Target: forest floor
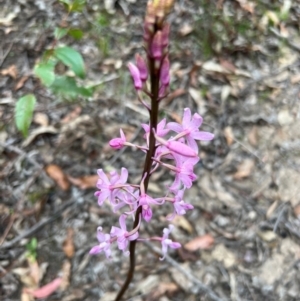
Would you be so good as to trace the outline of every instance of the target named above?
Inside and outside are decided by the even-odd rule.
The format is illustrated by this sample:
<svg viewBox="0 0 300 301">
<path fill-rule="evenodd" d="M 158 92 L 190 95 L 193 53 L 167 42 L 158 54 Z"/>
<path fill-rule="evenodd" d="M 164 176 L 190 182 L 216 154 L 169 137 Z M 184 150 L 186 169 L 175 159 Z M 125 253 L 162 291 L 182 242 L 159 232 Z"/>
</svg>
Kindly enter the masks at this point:
<svg viewBox="0 0 300 301">
<path fill-rule="evenodd" d="M 136 274 L 124 300 L 194 301 L 211 299 L 213 293 L 221 300 L 248 301 L 299 301 L 300 291 L 300 38 L 299 32 L 300 1 L 236 0 L 232 1 L 178 0 L 169 18 L 171 25 L 170 53 L 171 69 L 171 93 L 161 106 L 161 115 L 172 121 L 179 121 L 186 106 L 204 117 L 203 129 L 215 133 L 214 141 L 201 144 L 201 160 L 195 169 L 198 179 L 184 200 L 194 205 L 194 210 L 174 219 L 173 239 L 181 243 L 183 248 L 172 251 L 166 260 L 159 261 L 160 254 L 148 244 L 138 244 Z M 123 167 L 128 168 L 131 182 L 139 183 L 145 155 L 131 148 L 115 152 L 107 145 L 110 139 L 118 136 L 120 126 L 132 142 L 142 141 L 141 123 L 147 123 L 147 111 L 141 107 L 134 92 L 126 64 L 133 60 L 136 52 L 143 53 L 142 26 L 146 1 L 119 0 L 114 6 L 112 1 L 87 0 L 81 11 L 68 13 L 60 1 L 38 0 L 2 0 L 0 15 L 0 299 L 4 301 L 34 300 L 30 292 L 51 282 L 59 276 L 63 280 L 58 289 L 45 300 L 65 300 L 112 301 L 127 275 L 129 260 L 114 248 L 111 261 L 106 260 L 104 255 L 90 256 L 88 251 L 97 244 L 96 229 L 101 225 L 106 231 L 119 220 L 108 206 L 99 207 L 94 196 L 97 170 L 101 168 L 108 172 Z M 43 86 L 33 73 L 34 66 L 46 50 L 54 47 L 55 43 L 71 46 L 82 53 L 88 76 L 81 82 L 86 85 L 98 84 L 91 98 L 67 101 Z M 28 137 L 24 139 L 14 124 L 14 112 L 17 99 L 28 93 L 34 93 L 37 101 Z M 169 208 L 162 206 L 154 214 L 155 223 L 148 223 L 145 233 L 157 236 L 168 223 Z M 160 171 L 150 184 L 149 191 L 156 196 L 162 196 L 172 177 L 167 171 Z M 80 29 L 83 36 L 76 39 L 67 36 L 56 42 L 53 33 L 57 26 Z M 58 65 L 56 72 L 63 74 L 70 71 Z"/>
</svg>

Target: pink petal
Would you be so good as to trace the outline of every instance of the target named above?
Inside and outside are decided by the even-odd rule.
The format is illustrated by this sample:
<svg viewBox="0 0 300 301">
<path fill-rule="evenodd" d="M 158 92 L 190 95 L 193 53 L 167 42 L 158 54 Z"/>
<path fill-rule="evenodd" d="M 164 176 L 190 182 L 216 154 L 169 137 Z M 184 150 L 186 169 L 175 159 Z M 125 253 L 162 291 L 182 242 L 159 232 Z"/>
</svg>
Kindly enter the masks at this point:
<svg viewBox="0 0 300 301">
<path fill-rule="evenodd" d="M 97 232 L 97 238 L 99 242 L 101 242 L 105 241 L 105 237 L 106 239 L 105 235 L 102 231 L 102 227 L 98 227 Z"/>
<path fill-rule="evenodd" d="M 147 206 L 146 210 L 143 205 L 142 215 L 146 222 L 149 222 L 151 220 L 152 216 L 152 211 L 150 207 L 151 206 Z"/>
<path fill-rule="evenodd" d="M 150 126 L 146 124 L 141 124 L 141 125 L 147 134 L 148 133 L 150 132 Z"/>
<path fill-rule="evenodd" d="M 192 133 L 192 137 L 197 140 L 208 141 L 212 140 L 214 138 L 214 134 L 207 132 L 200 131 L 198 132 L 194 132 Z"/>
<path fill-rule="evenodd" d="M 120 129 L 120 136 L 124 141 L 125 142 L 126 141 L 126 137 L 122 129 Z"/>
<path fill-rule="evenodd" d="M 124 231 L 121 229 L 117 227 L 113 226 L 112 227 L 110 233 L 110 234 L 112 237 L 124 235 L 123 234 Z"/>
<path fill-rule="evenodd" d="M 175 122 L 171 122 L 167 124 L 167 128 L 177 133 L 181 133 L 183 131 L 183 127 L 179 124 Z"/>
<path fill-rule="evenodd" d="M 128 176 L 128 170 L 126 168 L 122 168 L 121 171 L 120 182 L 124 184 L 126 183 Z"/>
<path fill-rule="evenodd" d="M 186 135 L 187 143 L 189 146 L 190 147 L 197 153 L 198 153 L 198 146 L 195 140 L 189 135 L 187 137 Z"/>
<path fill-rule="evenodd" d="M 127 240 L 131 241 L 136 240 L 138 238 L 139 234 L 137 231 L 136 233 L 135 233 L 127 238 L 129 239 Z"/>
<path fill-rule="evenodd" d="M 110 185 L 110 183 L 106 175 L 103 170 L 104 169 L 99 169 L 98 168 L 97 173 L 99 177 L 106 185 Z"/>
<path fill-rule="evenodd" d="M 185 108 L 184 111 L 182 122 L 183 127 L 184 127 L 190 123 L 191 117 L 191 112 L 189 108 Z"/>
<path fill-rule="evenodd" d="M 95 255 L 100 253 L 101 251 L 102 253 L 102 248 L 98 245 L 96 246 L 94 246 L 89 252 L 90 255 Z"/>
<path fill-rule="evenodd" d="M 127 230 L 126 224 L 125 219 L 126 221 L 126 215 L 122 214 L 119 219 L 119 223 L 121 227 L 122 230 L 126 232 Z"/>
<path fill-rule="evenodd" d="M 104 201 L 110 196 L 110 192 L 106 190 L 102 191 L 101 191 L 99 195 L 98 193 L 98 205 L 101 206 L 102 206 Z M 97 193 L 96 191 L 95 195 Z"/>
<path fill-rule="evenodd" d="M 193 116 L 193 117 L 190 123 L 190 127 L 194 129 L 197 129 L 202 125 L 203 119 L 199 114 L 195 113 Z"/>
<path fill-rule="evenodd" d="M 177 242 L 173 242 L 169 244 L 169 247 L 175 249 L 182 247 L 181 246 L 181 244 Z"/>
</svg>

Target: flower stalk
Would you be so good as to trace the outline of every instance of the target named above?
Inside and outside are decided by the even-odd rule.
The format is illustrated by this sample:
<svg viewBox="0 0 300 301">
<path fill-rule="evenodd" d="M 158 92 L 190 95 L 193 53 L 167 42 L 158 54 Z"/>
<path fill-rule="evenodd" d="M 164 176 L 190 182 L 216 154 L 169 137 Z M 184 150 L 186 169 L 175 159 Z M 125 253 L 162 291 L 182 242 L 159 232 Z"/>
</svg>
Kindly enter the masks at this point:
<svg viewBox="0 0 300 301">
<path fill-rule="evenodd" d="M 174 0 L 154 0 L 148 2 L 144 25 L 144 39 L 147 56 L 146 60 L 138 53 L 135 58 L 137 64 L 129 63 L 128 66 L 138 98 L 141 104 L 145 106 L 149 112 L 149 124 L 141 124 L 145 132 L 145 146 L 140 146 L 127 142 L 125 133 L 120 128 L 120 137 L 113 138 L 109 143 L 112 148 L 117 150 L 127 146 L 134 146 L 146 153 L 143 171 L 139 185 L 127 183 L 128 173 L 127 168 L 122 168 L 120 174 L 114 170 L 108 177 L 102 169 L 98 170 L 99 179 L 97 185 L 98 190 L 95 195 L 98 199 L 98 203 L 101 207 L 107 199 L 115 212 L 122 211 L 119 220 L 120 227 L 112 226 L 110 234 L 102 233 L 102 227 L 99 227 L 97 236 L 99 243 L 91 249 L 90 254 L 94 255 L 103 252 L 107 258 L 111 257 L 111 244 L 116 244 L 125 255 L 129 255 L 130 265 L 126 279 L 115 300 L 120 301 L 129 287 L 134 275 L 136 257 L 135 252 L 137 242 L 149 241 L 161 243 L 163 256 L 160 260 L 164 259 L 169 248 L 176 249 L 181 247 L 180 243 L 173 241 L 168 237 L 174 226 L 163 229 L 163 235 L 145 238 L 140 237 L 140 226 L 142 222 L 150 222 L 153 217 L 153 209 L 155 205 L 160 206 L 167 202 L 173 206 L 173 213 L 167 220 L 171 219 L 176 215 L 184 215 L 189 210 L 194 210 L 193 206 L 184 201 L 184 191 L 190 188 L 197 177 L 193 170 L 199 160 L 198 151 L 198 146 L 195 140 L 213 140 L 213 134 L 199 131 L 202 121 L 202 117 L 196 113 L 192 116 L 189 107 L 184 110 L 182 124 L 171 122 L 166 124 L 166 119 L 158 121 L 160 101 L 168 95 L 170 80 L 170 62 L 168 56 L 168 48 L 170 27 L 165 20 L 173 5 Z M 151 175 L 159 168 L 166 168 L 176 175 L 173 184 L 169 186 L 165 196 L 155 199 L 148 195 L 148 187 Z M 126 218 L 130 215 L 134 219 L 131 230 L 127 231 Z M 150 90 L 147 89 L 146 80 L 150 80 Z M 168 134 L 173 131 L 173 136 Z M 169 138 L 164 138 L 167 134 Z"/>
</svg>

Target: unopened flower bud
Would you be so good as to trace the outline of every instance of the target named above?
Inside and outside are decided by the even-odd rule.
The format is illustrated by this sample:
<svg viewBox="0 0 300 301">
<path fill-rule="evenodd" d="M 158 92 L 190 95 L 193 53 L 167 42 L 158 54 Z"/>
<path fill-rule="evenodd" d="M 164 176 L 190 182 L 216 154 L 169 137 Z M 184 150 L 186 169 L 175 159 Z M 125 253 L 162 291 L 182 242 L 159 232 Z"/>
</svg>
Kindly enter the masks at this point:
<svg viewBox="0 0 300 301">
<path fill-rule="evenodd" d="M 164 48 L 168 46 L 169 42 L 170 26 L 171 25 L 167 23 L 165 24 L 164 25 L 162 31 L 162 45 Z"/>
<path fill-rule="evenodd" d="M 136 57 L 136 61 L 137 67 L 140 73 L 140 78 L 143 82 L 147 80 L 148 76 L 148 70 L 145 60 L 138 54 L 136 54 L 135 59 Z"/>
<path fill-rule="evenodd" d="M 109 143 L 110 146 L 115 149 L 119 149 L 123 148 L 123 147 L 126 142 L 126 138 L 124 133 L 121 128 L 120 131 L 120 138 L 115 138 L 110 140 Z"/>
<path fill-rule="evenodd" d="M 162 33 L 161 31 L 157 31 L 153 39 L 151 46 L 151 56 L 156 59 L 161 59 L 162 55 Z"/>
<path fill-rule="evenodd" d="M 133 79 L 135 89 L 139 90 L 142 89 L 142 82 L 140 76 L 140 72 L 138 68 L 133 64 L 132 63 L 128 63 L 128 67 L 130 72 Z"/>
<path fill-rule="evenodd" d="M 147 9 L 145 17 L 145 22 L 148 23 L 153 24 L 155 23 L 156 11 L 152 2 L 148 2 L 147 7 Z"/>
<path fill-rule="evenodd" d="M 169 61 L 167 57 L 165 57 L 162 64 L 160 72 L 160 80 L 162 84 L 162 85 L 167 86 L 169 85 L 170 79 L 169 71 L 170 69 L 170 65 Z"/>
</svg>

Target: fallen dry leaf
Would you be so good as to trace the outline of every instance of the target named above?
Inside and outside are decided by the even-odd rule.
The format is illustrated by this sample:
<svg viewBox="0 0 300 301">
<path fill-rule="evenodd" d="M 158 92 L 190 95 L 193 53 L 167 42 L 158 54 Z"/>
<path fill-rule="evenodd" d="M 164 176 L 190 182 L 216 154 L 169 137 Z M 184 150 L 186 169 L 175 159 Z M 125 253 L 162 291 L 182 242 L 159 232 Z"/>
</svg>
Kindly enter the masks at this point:
<svg viewBox="0 0 300 301">
<path fill-rule="evenodd" d="M 222 262 L 224 264 L 225 268 L 230 268 L 236 266 L 237 259 L 234 253 L 223 245 L 224 244 L 220 244 L 215 247 L 211 254 L 212 259 L 215 260 Z"/>
<path fill-rule="evenodd" d="M 61 121 L 62 124 L 66 124 L 73 120 L 79 116 L 82 110 L 83 109 L 79 106 L 76 106 L 73 110 L 64 117 Z"/>
<path fill-rule="evenodd" d="M 232 145 L 232 144 L 234 141 L 234 135 L 232 129 L 232 127 L 228 126 L 223 130 L 223 132 L 228 146 Z"/>
<path fill-rule="evenodd" d="M 28 294 L 23 291 L 21 294 L 21 296 L 20 301 L 33 301 L 33 297 L 32 296 Z"/>
<path fill-rule="evenodd" d="M 257 4 L 251 1 L 243 0 L 237 0 L 239 3 L 242 9 L 243 9 L 251 14 L 254 14 L 254 9 L 256 5 Z"/>
<path fill-rule="evenodd" d="M 300 74 L 298 74 L 291 76 L 291 80 L 290 78 L 292 84 L 296 84 L 300 82 Z"/>
<path fill-rule="evenodd" d="M 164 282 L 160 282 L 154 292 L 151 299 L 153 300 L 157 300 L 160 298 L 158 297 L 164 296 L 167 294 L 172 294 L 176 292 L 179 288 L 175 283 L 170 282 L 168 283 Z"/>
<path fill-rule="evenodd" d="M 65 254 L 68 258 L 72 258 L 74 255 L 75 251 L 74 240 L 73 242 L 74 230 L 72 228 L 68 228 L 67 232 L 67 236 L 63 244 L 63 250 Z"/>
<path fill-rule="evenodd" d="M 249 142 L 252 146 L 257 146 L 258 142 L 258 130 L 257 126 L 253 126 L 249 133 L 247 137 Z"/>
<path fill-rule="evenodd" d="M 28 260 L 29 269 L 29 273 L 31 277 L 35 283 L 36 286 L 38 286 L 40 279 L 40 271 L 39 266 L 36 260 L 32 261 L 33 260 Z"/>
<path fill-rule="evenodd" d="M 179 32 L 181 36 L 185 36 L 191 33 L 194 29 L 190 24 L 185 23 L 180 29 Z"/>
<path fill-rule="evenodd" d="M 300 205 L 298 205 L 294 207 L 294 213 L 297 218 L 300 219 Z"/>
<path fill-rule="evenodd" d="M 193 228 L 190 222 L 183 216 L 178 215 L 172 220 L 172 224 L 173 224 L 184 229 L 185 230 L 189 233 L 191 234 L 193 232 Z"/>
<path fill-rule="evenodd" d="M 53 179 L 61 189 L 65 191 L 69 189 L 70 185 L 70 183 L 67 177 L 59 166 L 54 164 L 50 164 L 45 167 L 45 170 L 49 177 Z"/>
<path fill-rule="evenodd" d="M 59 287 L 62 281 L 62 278 L 56 278 L 51 282 L 40 288 L 35 290 L 29 289 L 24 289 L 24 293 L 25 292 L 32 295 L 36 298 L 46 298 L 56 291 Z"/>
<path fill-rule="evenodd" d="M 11 26 L 12 24 L 13 19 L 15 19 L 17 15 L 18 11 L 13 11 L 15 12 L 11 12 L 6 15 L 6 17 L 2 18 L 1 16 L 0 20 L 0 24 L 6 26 Z"/>
<path fill-rule="evenodd" d="M 204 70 L 208 72 L 215 72 L 223 74 L 228 74 L 233 73 L 225 67 L 220 64 L 219 64 L 212 60 L 209 61 L 205 62 L 202 66 L 203 70 Z"/>
<path fill-rule="evenodd" d="M 0 74 L 4 76 L 8 75 L 14 79 L 16 79 L 18 74 L 17 69 L 18 68 L 14 65 L 12 65 L 6 69 L 3 69 L 0 73 L 2 73 Z"/>
<path fill-rule="evenodd" d="M 233 63 L 227 60 L 221 58 L 220 61 L 220 65 L 224 68 L 233 73 L 236 71 L 236 68 Z"/>
<path fill-rule="evenodd" d="M 193 252 L 200 249 L 210 249 L 214 243 L 214 239 L 210 234 L 206 234 L 206 235 L 196 237 L 184 245 L 184 248 L 188 250 L 189 251 Z"/>
<path fill-rule="evenodd" d="M 48 115 L 47 115 L 43 113 L 38 112 L 34 114 L 34 116 L 33 120 L 35 123 L 45 127 L 49 125 L 49 120 Z"/>
<path fill-rule="evenodd" d="M 34 141 L 36 137 L 42 134 L 55 134 L 58 132 L 57 129 L 52 126 L 42 126 L 38 128 L 31 131 L 30 135 L 23 141 L 22 146 L 22 147 L 26 147 Z"/>
<path fill-rule="evenodd" d="M 75 178 L 68 176 L 69 181 L 74 185 L 79 187 L 81 189 L 95 188 L 96 186 L 97 180 L 98 182 L 99 176 L 97 175 L 91 175 L 89 176 L 84 176 L 79 178 Z"/>
<path fill-rule="evenodd" d="M 237 171 L 236 172 L 233 176 L 233 178 L 238 180 L 241 179 L 248 177 L 251 173 L 255 165 L 255 161 L 252 159 L 245 159 L 238 167 Z"/>
<path fill-rule="evenodd" d="M 28 80 L 29 76 L 27 75 L 25 76 L 23 76 L 17 83 L 14 89 L 16 90 L 14 91 L 16 91 L 23 87 L 26 81 Z"/>
<path fill-rule="evenodd" d="M 71 268 L 71 264 L 69 260 L 65 260 L 63 263 L 62 270 L 62 281 L 60 287 L 61 290 L 63 291 L 67 289 L 69 287 L 70 283 Z"/>
<path fill-rule="evenodd" d="M 207 111 L 206 106 L 206 102 L 202 95 L 202 91 L 197 89 L 191 88 L 188 89 L 189 94 L 195 102 L 197 105 L 197 110 L 200 115 L 204 115 L 206 112 Z"/>
</svg>

